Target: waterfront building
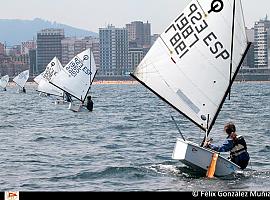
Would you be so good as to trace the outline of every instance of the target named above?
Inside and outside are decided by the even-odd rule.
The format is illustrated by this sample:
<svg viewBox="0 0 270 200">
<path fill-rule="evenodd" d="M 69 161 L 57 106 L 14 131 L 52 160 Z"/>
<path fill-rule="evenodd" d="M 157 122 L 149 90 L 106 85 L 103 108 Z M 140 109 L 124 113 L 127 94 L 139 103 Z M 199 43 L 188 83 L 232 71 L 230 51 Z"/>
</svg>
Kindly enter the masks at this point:
<svg viewBox="0 0 270 200">
<path fill-rule="evenodd" d="M 55 56 L 62 62 L 62 51 L 61 40 L 65 38 L 63 29 L 44 29 L 37 33 L 37 72 L 33 72 L 36 73 L 40 73 L 44 71 L 47 65 Z"/>
<path fill-rule="evenodd" d="M 259 20 L 261 21 L 255 22 L 254 31 L 254 67 L 257 68 L 267 68 L 269 67 L 270 51 L 269 52 L 270 44 L 270 21 L 267 18 L 263 19 Z"/>
<path fill-rule="evenodd" d="M 23 42 L 21 44 L 21 54 L 26 55 L 24 54 L 29 54 L 29 51 L 33 49 L 36 49 L 36 42 L 34 40 L 31 40 Z"/>
<path fill-rule="evenodd" d="M 148 49 L 151 45 L 151 25 L 147 20 L 146 24 L 141 21 L 135 21 L 128 24 L 126 24 L 126 26 L 128 33 L 128 41 L 131 42 L 136 42 L 138 47 L 148 47 Z"/>
<path fill-rule="evenodd" d="M 145 54 L 144 53 L 144 48 L 140 47 L 137 46 L 136 42 L 129 42 L 129 46 L 128 59 L 128 71 L 127 69 L 128 73 L 130 73 L 134 71 L 134 70 L 139 64 L 143 58 Z"/>
<path fill-rule="evenodd" d="M 5 48 L 5 45 L 0 42 L 0 56 L 1 54 L 4 55 L 6 54 Z"/>
<path fill-rule="evenodd" d="M 248 41 L 252 43 L 250 47 L 246 56 L 242 65 L 242 68 L 254 68 L 254 28 L 248 29 L 247 27 L 246 31 L 248 39 Z"/>
<path fill-rule="evenodd" d="M 35 49 L 30 49 L 29 52 L 29 63 L 30 75 L 36 76 L 39 74 L 35 73 L 39 70 L 37 70 L 36 55 L 37 50 Z"/>
<path fill-rule="evenodd" d="M 8 55 L 0 54 L 0 76 L 7 75 L 9 75 L 11 78 L 17 75 L 18 73 L 27 69 L 29 69 L 29 65 L 23 62 L 24 58 L 21 59 L 23 60 L 18 60 L 14 59 L 14 57 Z"/>
<path fill-rule="evenodd" d="M 61 41 L 62 49 L 62 64 L 65 65 L 77 54 L 83 51 L 88 48 L 90 48 L 93 53 L 97 69 L 99 66 L 99 40 L 100 39 L 91 37 L 79 38 L 72 37 L 70 38 L 66 38 Z"/>
<path fill-rule="evenodd" d="M 126 28 L 117 28 L 111 25 L 110 25 L 106 28 L 99 28 L 100 51 L 100 64 L 99 75 L 106 76 L 119 76 L 128 75 L 128 45 L 129 47 L 128 40 L 128 32 Z"/>
<path fill-rule="evenodd" d="M 6 46 L 6 54 L 13 57 L 21 55 L 21 45 L 15 45 L 11 46 Z"/>
<path fill-rule="evenodd" d="M 153 45 L 155 41 L 159 38 L 160 34 L 153 34 L 151 37 L 151 45 Z"/>
</svg>

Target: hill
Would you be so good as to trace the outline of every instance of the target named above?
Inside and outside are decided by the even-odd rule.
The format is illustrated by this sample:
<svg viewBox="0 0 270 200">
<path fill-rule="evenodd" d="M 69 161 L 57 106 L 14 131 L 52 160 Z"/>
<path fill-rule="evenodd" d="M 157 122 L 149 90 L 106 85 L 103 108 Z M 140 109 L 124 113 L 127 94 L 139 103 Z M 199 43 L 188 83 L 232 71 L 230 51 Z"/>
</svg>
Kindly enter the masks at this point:
<svg viewBox="0 0 270 200">
<path fill-rule="evenodd" d="M 66 37 L 70 37 L 75 36 L 79 37 L 90 36 L 98 36 L 98 34 L 94 32 L 89 31 L 77 28 L 63 24 L 48 21 L 38 18 L 33 19 L 35 20 L 30 20 L 8 19 L 0 19 L 0 42 L 2 43 L 6 42 L 7 46 L 10 46 L 19 44 L 23 41 L 31 40 L 36 37 L 37 33 L 38 32 L 43 29 L 50 28 L 60 28 L 64 29 Z"/>
</svg>

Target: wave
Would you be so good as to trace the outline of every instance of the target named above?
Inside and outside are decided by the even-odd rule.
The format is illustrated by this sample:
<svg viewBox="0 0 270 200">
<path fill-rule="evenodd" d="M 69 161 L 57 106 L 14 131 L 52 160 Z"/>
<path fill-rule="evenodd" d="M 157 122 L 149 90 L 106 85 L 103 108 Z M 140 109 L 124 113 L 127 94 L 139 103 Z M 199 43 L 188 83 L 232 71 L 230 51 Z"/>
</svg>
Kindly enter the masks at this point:
<svg viewBox="0 0 270 200">
<path fill-rule="evenodd" d="M 270 150 L 270 146 L 268 145 L 266 145 L 263 149 L 259 150 L 259 152 L 264 153 L 268 153 Z"/>
<path fill-rule="evenodd" d="M 59 137 L 51 136 L 47 137 L 41 136 L 40 137 L 36 137 L 38 138 L 32 140 L 32 141 L 37 142 L 44 141 L 45 140 L 60 139 L 73 139 L 71 137 L 63 136 Z"/>
<path fill-rule="evenodd" d="M 146 176 L 149 175 L 150 170 L 143 167 L 108 167 L 104 169 L 105 170 L 94 172 L 85 171 L 74 175 L 70 175 L 64 176 L 54 177 L 50 178 L 50 181 L 59 181 L 65 179 L 76 181 L 87 180 L 104 179 L 113 178 L 126 179 L 130 180 L 135 179 L 142 179 Z"/>
<path fill-rule="evenodd" d="M 14 128 L 15 126 L 8 124 L 4 124 L 6 125 L 0 125 L 0 129 L 10 128 Z"/>
</svg>

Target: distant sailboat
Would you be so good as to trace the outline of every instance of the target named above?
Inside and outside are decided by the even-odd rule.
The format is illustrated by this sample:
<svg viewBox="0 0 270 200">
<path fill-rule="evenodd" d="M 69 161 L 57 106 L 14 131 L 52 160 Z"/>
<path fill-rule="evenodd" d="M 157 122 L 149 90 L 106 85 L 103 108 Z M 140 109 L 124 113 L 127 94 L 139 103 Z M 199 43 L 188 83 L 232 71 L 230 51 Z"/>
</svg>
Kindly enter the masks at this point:
<svg viewBox="0 0 270 200">
<path fill-rule="evenodd" d="M 37 91 L 47 95 L 52 95 L 59 96 L 63 97 L 64 93 L 63 90 L 59 89 L 48 82 L 59 72 L 63 69 L 63 68 L 60 62 L 57 57 L 54 57 L 47 66 L 44 72 L 41 73 L 41 74 L 34 78 L 34 80 L 38 85 Z"/>
<path fill-rule="evenodd" d="M 20 87 L 19 92 L 25 92 L 25 85 L 29 77 L 29 70 L 26 70 L 22 72 L 15 77 L 14 77 L 13 81 Z"/>
<path fill-rule="evenodd" d="M 168 27 L 160 36 L 131 76 L 158 96 L 164 101 L 187 118 L 205 132 L 204 142 L 206 140 L 213 126 L 225 100 L 229 93 L 233 83 L 250 45 L 247 39 L 243 14 L 241 0 L 193 0 L 184 10 Z M 194 143 L 188 141 L 183 138 L 178 138 L 172 157 L 174 159 L 179 160 L 190 167 L 206 171 L 210 168 L 214 169 L 215 176 L 223 176 L 228 175 L 241 168 L 220 154 L 217 159 L 214 151 L 202 147 Z M 211 163 L 216 165 L 212 168 Z M 216 162 L 212 162 L 215 158 Z"/>
<path fill-rule="evenodd" d="M 0 87 L 5 91 L 6 91 L 6 87 L 9 81 L 9 75 L 4 75 L 6 76 L 1 77 L 0 82 Z"/>
<path fill-rule="evenodd" d="M 56 76 L 51 79 L 50 83 L 57 87 L 78 100 L 81 101 L 81 105 L 76 105 L 71 102 L 69 108 L 71 110 L 76 111 L 80 111 L 84 103 L 90 89 L 93 81 L 97 72 L 96 64 L 95 63 L 93 53 L 89 48 L 74 57 Z"/>
</svg>

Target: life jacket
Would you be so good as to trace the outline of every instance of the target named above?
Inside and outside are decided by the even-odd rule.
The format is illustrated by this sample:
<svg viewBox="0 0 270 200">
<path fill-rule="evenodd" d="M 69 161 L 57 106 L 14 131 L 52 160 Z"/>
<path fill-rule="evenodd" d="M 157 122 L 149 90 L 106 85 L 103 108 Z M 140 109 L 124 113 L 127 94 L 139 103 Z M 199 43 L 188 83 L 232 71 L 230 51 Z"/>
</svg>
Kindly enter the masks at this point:
<svg viewBox="0 0 270 200">
<path fill-rule="evenodd" d="M 237 136 L 235 140 L 234 141 L 234 146 L 232 150 L 231 149 L 230 154 L 231 158 L 237 157 L 242 154 L 247 152 L 247 146 L 243 136 Z"/>
<path fill-rule="evenodd" d="M 87 105 L 86 106 L 89 111 L 92 111 L 93 109 L 93 102 L 90 98 L 90 101 L 88 98 L 87 103 Z"/>
</svg>

